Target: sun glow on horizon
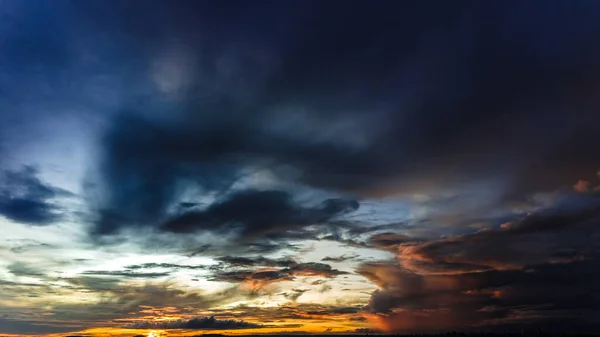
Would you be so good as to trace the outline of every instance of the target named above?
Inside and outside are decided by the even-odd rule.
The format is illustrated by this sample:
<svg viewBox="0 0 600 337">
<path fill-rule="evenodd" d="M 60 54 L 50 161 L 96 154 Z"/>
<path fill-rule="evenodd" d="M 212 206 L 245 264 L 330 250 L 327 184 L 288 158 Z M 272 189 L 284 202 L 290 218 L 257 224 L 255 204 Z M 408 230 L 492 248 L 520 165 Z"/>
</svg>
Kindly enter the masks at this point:
<svg viewBox="0 0 600 337">
<path fill-rule="evenodd" d="M 162 335 L 162 331 L 159 331 L 153 330 L 149 332 L 148 333 L 147 337 L 161 337 Z"/>
</svg>

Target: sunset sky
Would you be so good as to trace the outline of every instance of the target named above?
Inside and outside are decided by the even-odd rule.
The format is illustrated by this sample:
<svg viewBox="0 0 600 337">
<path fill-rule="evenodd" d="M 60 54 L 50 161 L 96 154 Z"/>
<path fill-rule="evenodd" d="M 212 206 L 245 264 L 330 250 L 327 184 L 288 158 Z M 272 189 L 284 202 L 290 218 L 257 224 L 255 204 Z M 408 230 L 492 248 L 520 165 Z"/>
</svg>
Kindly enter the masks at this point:
<svg viewBox="0 0 600 337">
<path fill-rule="evenodd" d="M 431 1 L 300 1 L 0 0 L 0 336 L 192 336 L 204 334 L 341 333 L 543 330 L 600 332 L 600 1 Z"/>
</svg>

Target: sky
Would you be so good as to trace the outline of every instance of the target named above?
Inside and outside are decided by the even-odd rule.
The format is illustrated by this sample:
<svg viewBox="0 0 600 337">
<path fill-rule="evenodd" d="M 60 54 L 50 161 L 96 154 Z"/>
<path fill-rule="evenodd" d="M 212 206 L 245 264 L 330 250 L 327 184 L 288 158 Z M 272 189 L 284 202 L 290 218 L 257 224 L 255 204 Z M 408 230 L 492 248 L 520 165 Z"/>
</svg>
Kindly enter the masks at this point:
<svg viewBox="0 0 600 337">
<path fill-rule="evenodd" d="M 527 330 L 598 332 L 600 327 L 600 2 L 583 0 L 475 1 L 303 1 L 0 0 L 0 336 L 195 336 L 213 332 L 230 335 L 300 333 L 390 333 Z"/>
</svg>

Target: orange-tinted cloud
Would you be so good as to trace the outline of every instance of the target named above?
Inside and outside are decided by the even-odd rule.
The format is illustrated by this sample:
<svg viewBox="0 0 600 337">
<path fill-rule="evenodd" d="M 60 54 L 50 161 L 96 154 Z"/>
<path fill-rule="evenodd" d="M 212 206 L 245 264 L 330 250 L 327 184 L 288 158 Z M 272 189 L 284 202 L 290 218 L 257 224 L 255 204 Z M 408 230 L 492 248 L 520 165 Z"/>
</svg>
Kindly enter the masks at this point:
<svg viewBox="0 0 600 337">
<path fill-rule="evenodd" d="M 532 326 L 539 323 L 558 329 L 566 329 L 574 324 L 588 330 L 596 326 L 593 319 L 573 319 L 575 313 L 599 307 L 589 295 L 600 290 L 600 274 L 594 266 L 600 254 L 600 245 L 597 236 L 600 207 L 597 203 L 579 199 L 558 207 L 562 211 L 544 210 L 505 224 L 499 228 L 435 240 L 407 242 L 401 238 L 396 242 L 384 245 L 397 249 L 395 262 L 365 263 L 356 271 L 381 288 L 373 293 L 366 310 L 373 314 L 366 316 L 377 328 L 390 332 L 416 332 L 455 329 L 465 330 L 498 327 Z M 550 309 L 542 306 L 552 305 Z"/>
<path fill-rule="evenodd" d="M 573 184 L 573 189 L 578 192 L 582 193 L 587 192 L 590 188 L 590 182 L 585 180 L 579 180 L 574 186 Z"/>
</svg>

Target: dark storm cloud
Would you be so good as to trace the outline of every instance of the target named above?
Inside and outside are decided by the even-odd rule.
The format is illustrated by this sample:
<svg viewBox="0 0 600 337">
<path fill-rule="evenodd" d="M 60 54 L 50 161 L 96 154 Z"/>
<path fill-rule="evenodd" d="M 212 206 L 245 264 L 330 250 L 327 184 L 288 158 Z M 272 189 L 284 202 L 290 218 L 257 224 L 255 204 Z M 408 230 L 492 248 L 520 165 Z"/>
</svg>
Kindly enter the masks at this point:
<svg viewBox="0 0 600 337">
<path fill-rule="evenodd" d="M 278 267 L 290 267 L 298 264 L 297 262 L 289 258 L 274 259 L 262 257 L 244 257 L 225 256 L 216 258 L 216 260 L 223 263 L 233 267 L 248 267 L 255 266 Z"/>
<path fill-rule="evenodd" d="M 162 228 L 168 231 L 183 233 L 201 230 L 235 229 L 240 226 L 242 236 L 251 238 L 268 236 L 273 232 L 279 232 L 304 226 L 327 221 L 334 217 L 358 209 L 358 203 L 353 200 L 331 199 L 325 200 L 319 206 L 311 208 L 304 207 L 295 204 L 290 194 L 282 191 L 264 191 L 246 190 L 229 196 L 212 204 L 206 210 L 188 212 L 167 222 Z"/>
<path fill-rule="evenodd" d="M 286 243 L 284 239 L 272 240 L 261 240 L 261 238 L 257 238 L 256 240 L 244 242 L 237 240 L 232 240 L 228 243 L 224 245 L 212 245 L 208 244 L 202 245 L 198 248 L 191 247 L 183 249 L 183 255 L 190 257 L 201 255 L 213 256 L 217 256 L 229 254 L 236 254 L 240 256 L 248 255 L 249 256 L 253 256 L 257 254 L 263 255 L 267 255 L 282 251 L 301 251 L 301 246 L 297 244 Z M 285 233 L 285 239 L 290 239 L 290 232 Z M 314 234 L 311 238 L 315 238 Z"/>
<path fill-rule="evenodd" d="M 333 268 L 329 265 L 321 263 L 310 262 L 308 263 L 295 263 L 284 268 L 276 269 L 270 268 L 266 265 L 258 264 L 253 266 L 257 267 L 261 266 L 266 268 L 262 269 L 246 270 L 247 269 L 237 270 L 233 270 L 221 269 L 225 266 L 217 266 L 213 269 L 213 273 L 210 279 L 215 281 L 219 281 L 236 283 L 249 282 L 264 285 L 269 283 L 294 280 L 298 276 L 307 276 L 331 278 L 349 273 Z M 226 267 L 232 267 L 230 265 Z"/>
<path fill-rule="evenodd" d="M 600 239 L 598 232 L 600 221 L 600 201 L 597 195 L 590 194 L 585 196 L 571 195 L 548 208 L 493 229 L 485 229 L 471 234 L 429 241 L 408 241 L 400 236 L 395 243 L 389 242 L 380 249 L 396 252 L 396 263 L 364 263 L 357 271 L 382 288 L 371 295 L 368 310 L 384 314 L 379 322 L 386 331 L 420 331 L 432 329 L 448 329 L 511 328 L 541 326 L 558 331 L 581 329 L 592 331 L 598 328 L 596 321 L 600 308 L 595 297 L 600 279 L 596 266 L 600 257 Z"/>
<path fill-rule="evenodd" d="M 120 25 L 134 38 L 147 29 L 161 36 L 153 26 L 163 26 L 165 32 L 180 33 L 197 69 L 186 74 L 191 84 L 182 97 L 182 108 L 165 123 L 136 112 L 121 113 L 104 138 L 101 172 L 106 191 L 97 206 L 102 210 L 97 226 L 99 232 L 112 233 L 125 223 L 148 223 L 167 218 L 169 205 L 180 202 L 177 185 L 190 180 L 206 191 L 226 191 L 250 170 L 267 169 L 280 179 L 333 190 L 374 195 L 413 190 L 415 181 L 431 181 L 446 187 L 489 178 L 504 181 L 500 193 L 507 198 L 522 197 L 527 192 L 571 183 L 592 168 L 599 167 L 597 107 L 594 90 L 600 84 L 596 70 L 600 53 L 594 37 L 600 26 L 595 16 L 595 4 L 580 2 L 568 7 L 557 1 L 545 2 L 517 2 L 485 3 L 464 1 L 457 4 L 437 3 L 435 9 L 423 4 L 311 3 L 299 2 L 287 7 L 270 4 L 269 15 L 245 16 L 238 7 L 211 13 L 211 20 L 192 20 L 181 8 L 188 5 L 201 16 L 203 5 L 181 4 L 165 10 L 160 22 L 149 25 L 142 19 Z M 168 224 L 167 229 L 186 231 L 194 215 L 205 221 L 206 213 L 198 212 Z M 216 34 L 210 38 L 198 40 L 199 32 L 208 29 Z M 165 44 L 145 45 L 146 50 L 160 49 Z M 227 21 L 239 29 L 221 30 Z M 153 17 L 151 9 L 143 14 Z"/>
<path fill-rule="evenodd" d="M 126 327 L 126 328 L 141 329 L 177 329 L 198 330 L 221 329 L 227 330 L 234 329 L 251 329 L 264 328 L 265 326 L 259 324 L 241 321 L 231 320 L 219 320 L 212 316 L 211 317 L 195 318 L 187 320 L 168 321 L 156 322 L 143 322 L 135 323 Z"/>
<path fill-rule="evenodd" d="M 62 197 L 71 196 L 71 193 L 62 189 L 54 187 L 43 182 L 37 177 L 38 171 L 34 168 L 29 166 L 25 166 L 16 171 L 6 170 L 0 172 L 0 215 L 16 222 L 32 225 L 46 225 L 51 224 L 61 219 L 63 215 L 63 210 L 56 203 L 57 198 Z"/>
</svg>

